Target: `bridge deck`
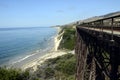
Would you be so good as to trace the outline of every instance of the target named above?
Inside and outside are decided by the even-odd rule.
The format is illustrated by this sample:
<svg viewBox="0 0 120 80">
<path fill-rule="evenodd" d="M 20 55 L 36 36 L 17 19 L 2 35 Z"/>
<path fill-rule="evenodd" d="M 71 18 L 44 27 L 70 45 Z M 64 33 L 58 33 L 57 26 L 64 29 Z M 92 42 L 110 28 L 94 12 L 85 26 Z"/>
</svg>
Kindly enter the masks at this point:
<svg viewBox="0 0 120 80">
<path fill-rule="evenodd" d="M 82 28 L 90 30 L 98 31 L 99 32 L 103 32 L 107 33 L 112 34 L 112 30 L 102 29 L 104 30 L 96 28 L 92 28 L 88 27 L 90 28 L 86 27 L 80 27 Z M 113 30 L 113 35 L 116 35 L 120 36 L 120 31 Z"/>
<path fill-rule="evenodd" d="M 79 80 L 85 80 L 83 79 L 90 80 L 104 80 L 108 77 L 108 79 L 106 80 L 120 80 L 120 14 L 115 15 L 104 18 L 95 20 L 84 22 L 84 21 L 76 26 L 77 38 L 77 42 L 75 50 L 76 51 L 77 59 L 77 70 L 76 79 Z M 95 66 L 93 65 L 95 62 Z M 91 78 L 93 77 L 94 79 Z M 104 75 L 103 73 L 104 71 Z M 106 78 L 105 77 L 106 75 Z"/>
<path fill-rule="evenodd" d="M 101 79 L 99 80 L 106 80 L 102 78 L 108 78 L 108 80 L 120 80 L 120 29 L 118 30 L 113 30 L 112 32 L 112 29 L 108 27 L 107 29 L 102 29 L 100 28 L 102 27 L 98 28 L 93 27 L 79 26 L 80 25 L 76 26 L 77 34 L 77 42 L 76 46 L 77 46 L 75 50 L 77 55 L 77 72 L 76 77 L 78 77 L 77 80 L 83 80 L 78 78 L 82 76 L 80 75 L 84 75 L 88 74 L 90 75 L 88 71 L 95 72 L 93 67 L 95 67 L 94 65 L 90 65 L 90 64 L 94 64 L 94 62 L 91 61 L 94 60 L 96 64 L 95 64 L 96 66 L 96 71 L 95 75 L 100 75 L 96 77 L 93 78 L 97 78 L 96 79 L 101 77 Z M 86 70 L 86 74 L 82 74 L 82 72 L 85 72 Z M 102 77 L 101 75 L 102 74 L 106 77 Z M 87 76 L 83 77 L 86 78 L 86 77 Z M 94 74 L 92 75 L 93 76 L 94 76 Z M 113 33 L 113 37 L 112 35 Z M 92 78 L 91 80 L 93 80 Z M 86 52 L 87 51 L 89 52 Z"/>
</svg>

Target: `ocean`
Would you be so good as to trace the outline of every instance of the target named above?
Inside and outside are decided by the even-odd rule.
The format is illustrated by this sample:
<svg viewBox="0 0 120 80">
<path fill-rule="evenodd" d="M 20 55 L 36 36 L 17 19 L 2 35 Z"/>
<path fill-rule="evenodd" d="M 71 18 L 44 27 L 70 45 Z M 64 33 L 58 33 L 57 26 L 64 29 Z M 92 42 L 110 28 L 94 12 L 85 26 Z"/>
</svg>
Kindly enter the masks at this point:
<svg viewBox="0 0 120 80">
<path fill-rule="evenodd" d="M 56 36 L 57 32 L 58 31 L 54 28 L 48 27 L 33 27 L 31 28 L 0 28 L 0 66 L 7 66 L 14 65 L 28 58 L 37 54 L 41 55 L 41 56 L 45 55 L 46 52 L 51 50 L 54 46 L 54 37 Z"/>
</svg>

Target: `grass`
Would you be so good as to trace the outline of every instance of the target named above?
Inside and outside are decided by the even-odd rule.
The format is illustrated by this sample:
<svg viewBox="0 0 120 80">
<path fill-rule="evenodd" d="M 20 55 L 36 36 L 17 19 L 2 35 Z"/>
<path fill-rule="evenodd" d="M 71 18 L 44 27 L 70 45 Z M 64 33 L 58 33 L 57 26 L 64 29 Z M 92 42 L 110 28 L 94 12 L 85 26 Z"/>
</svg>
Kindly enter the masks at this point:
<svg viewBox="0 0 120 80">
<path fill-rule="evenodd" d="M 60 44 L 59 49 L 64 49 L 73 50 L 74 49 L 75 41 L 75 29 L 71 28 L 65 28 L 63 29 L 64 31 L 63 38 Z"/>
<path fill-rule="evenodd" d="M 11 69 L 3 68 L 4 67 L 0 68 L 0 80 L 27 80 L 27 79 L 29 76 L 29 72 L 28 71 L 24 71 L 24 72 L 20 70 L 9 68 Z"/>
<path fill-rule="evenodd" d="M 73 54 L 67 53 L 69 54 L 66 54 L 62 56 L 60 56 L 56 58 L 46 60 L 42 66 L 37 66 L 39 67 L 38 70 L 33 73 L 30 73 L 30 72 L 26 70 L 27 71 L 23 71 L 15 69 L 9 68 L 11 69 L 4 68 L 0 68 L 0 80 L 54 80 L 52 79 L 57 80 L 75 80 L 75 71 L 76 59 L 74 54 Z M 59 49 L 65 49 L 72 50 L 74 49 L 75 41 L 75 29 L 67 27 L 64 27 L 61 32 L 64 30 L 63 38 L 60 44 Z"/>
<path fill-rule="evenodd" d="M 54 76 L 58 79 L 62 78 L 62 80 L 75 80 L 75 68 L 76 62 L 75 55 L 73 54 L 67 53 L 69 54 L 62 55 L 64 56 L 59 56 L 59 57 L 47 60 L 47 62 L 49 65 L 49 67 L 45 68 L 50 70 L 48 72 L 54 73 Z"/>
<path fill-rule="evenodd" d="M 57 70 L 67 75 L 74 75 L 75 71 L 75 63 L 76 65 L 74 56 L 68 55 L 66 56 L 71 56 L 71 57 L 67 59 L 67 58 L 60 60 L 57 62 L 56 69 Z"/>
<path fill-rule="evenodd" d="M 58 57 L 46 60 L 42 66 L 38 66 L 38 70 L 36 70 L 33 74 L 31 79 L 29 80 L 36 80 L 34 79 L 45 80 L 61 80 L 59 79 L 64 80 L 75 80 L 75 73 L 76 59 L 74 54 L 69 53 Z"/>
</svg>

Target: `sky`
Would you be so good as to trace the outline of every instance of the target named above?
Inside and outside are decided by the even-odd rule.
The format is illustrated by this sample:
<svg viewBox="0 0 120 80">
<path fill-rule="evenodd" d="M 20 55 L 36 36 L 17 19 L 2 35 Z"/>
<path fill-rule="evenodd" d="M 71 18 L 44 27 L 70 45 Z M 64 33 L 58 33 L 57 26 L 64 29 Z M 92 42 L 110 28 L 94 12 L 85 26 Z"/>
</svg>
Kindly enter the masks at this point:
<svg viewBox="0 0 120 80">
<path fill-rule="evenodd" d="M 82 20 L 90 17 L 103 15 L 109 13 L 113 12 L 120 11 L 120 0 L 0 0 L 0 28 L 5 27 L 28 27 L 49 26 L 62 25 L 70 23 L 78 20 Z"/>
</svg>

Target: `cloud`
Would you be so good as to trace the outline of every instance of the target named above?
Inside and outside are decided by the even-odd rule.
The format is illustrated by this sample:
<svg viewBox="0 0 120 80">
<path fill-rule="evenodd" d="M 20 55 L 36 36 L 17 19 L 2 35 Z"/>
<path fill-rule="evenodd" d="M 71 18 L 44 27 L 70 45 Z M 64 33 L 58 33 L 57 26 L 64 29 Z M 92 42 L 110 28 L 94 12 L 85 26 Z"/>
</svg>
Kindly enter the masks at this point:
<svg viewBox="0 0 120 80">
<path fill-rule="evenodd" d="M 71 11 L 76 10 L 76 7 L 72 6 L 71 6 L 67 9 L 69 10 L 73 10 Z"/>
<path fill-rule="evenodd" d="M 64 13 L 64 11 L 62 10 L 58 10 L 55 12 L 60 13 Z"/>
</svg>

